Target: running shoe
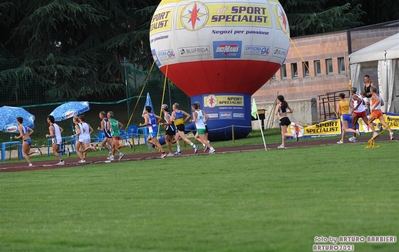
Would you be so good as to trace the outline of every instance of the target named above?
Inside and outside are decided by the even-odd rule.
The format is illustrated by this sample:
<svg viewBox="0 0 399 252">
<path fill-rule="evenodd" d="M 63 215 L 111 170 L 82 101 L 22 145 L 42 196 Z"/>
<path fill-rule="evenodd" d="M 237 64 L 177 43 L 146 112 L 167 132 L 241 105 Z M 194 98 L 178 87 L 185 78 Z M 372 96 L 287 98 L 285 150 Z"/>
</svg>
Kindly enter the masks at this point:
<svg viewBox="0 0 399 252">
<path fill-rule="evenodd" d="M 177 151 L 173 154 L 176 155 L 181 155 L 181 151 Z"/>
<path fill-rule="evenodd" d="M 392 131 L 390 134 L 390 139 L 391 141 L 394 140 L 394 133 Z"/>
<path fill-rule="evenodd" d="M 33 167 L 33 164 L 31 163 L 27 166 L 32 167 Z"/>
<path fill-rule="evenodd" d="M 357 141 L 356 137 L 353 137 L 353 136 L 348 139 L 350 142 L 356 142 Z"/>
<path fill-rule="evenodd" d="M 204 144 L 203 150 L 205 153 L 208 149 L 209 148 L 205 145 Z"/>
<path fill-rule="evenodd" d="M 59 162 L 55 164 L 57 165 L 65 165 L 65 162 L 63 161 L 59 161 Z"/>
<path fill-rule="evenodd" d="M 169 157 L 173 157 L 175 155 L 172 153 L 170 153 L 166 156 Z"/>
<path fill-rule="evenodd" d="M 122 159 L 124 156 L 123 152 L 122 154 L 121 152 L 119 155 L 119 161 L 122 160 Z"/>
<path fill-rule="evenodd" d="M 167 155 L 168 154 L 165 153 L 161 154 L 161 158 L 164 159 Z"/>
<path fill-rule="evenodd" d="M 213 148 L 212 147 L 209 151 L 209 154 L 211 154 L 215 153 L 215 149 Z"/>
<path fill-rule="evenodd" d="M 133 147 L 130 141 L 128 141 L 125 143 L 125 147 L 126 146 L 130 148 L 132 148 Z"/>
<path fill-rule="evenodd" d="M 285 146 L 283 144 L 277 147 L 279 149 L 285 149 Z"/>
<path fill-rule="evenodd" d="M 113 155 L 106 158 L 109 160 L 110 161 L 114 161 L 114 156 Z"/>
<path fill-rule="evenodd" d="M 341 140 L 337 142 L 337 144 L 341 144 L 345 143 Z"/>
<path fill-rule="evenodd" d="M 79 160 L 78 163 L 86 163 L 86 161 L 84 160 Z"/>
<path fill-rule="evenodd" d="M 194 153 L 195 155 L 198 151 L 198 145 L 194 145 Z"/>
<path fill-rule="evenodd" d="M 39 155 L 42 155 L 42 150 L 41 152 L 40 148 L 37 148 L 36 153 L 39 153 Z"/>
</svg>

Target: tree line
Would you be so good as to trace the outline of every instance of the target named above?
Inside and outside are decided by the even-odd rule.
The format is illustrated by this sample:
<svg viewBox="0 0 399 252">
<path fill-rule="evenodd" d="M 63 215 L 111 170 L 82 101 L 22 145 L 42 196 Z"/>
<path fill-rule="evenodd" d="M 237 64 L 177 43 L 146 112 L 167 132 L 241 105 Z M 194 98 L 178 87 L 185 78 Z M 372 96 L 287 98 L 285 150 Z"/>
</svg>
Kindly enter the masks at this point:
<svg viewBox="0 0 399 252">
<path fill-rule="evenodd" d="M 0 77 L 0 86 L 4 91 L 0 96 L 0 100 L 14 99 L 35 94 L 47 101 L 74 99 L 85 97 L 95 97 L 102 98 L 125 92 L 123 61 L 126 57 L 137 69 L 148 70 L 153 61 L 149 44 L 149 25 L 152 15 L 161 0 L 4 0 L 0 0 Z M 287 14 L 292 37 L 335 31 L 388 21 L 396 19 L 399 12 L 399 1 L 385 0 L 355 0 L 351 1 L 337 0 L 280 0 Z"/>
</svg>

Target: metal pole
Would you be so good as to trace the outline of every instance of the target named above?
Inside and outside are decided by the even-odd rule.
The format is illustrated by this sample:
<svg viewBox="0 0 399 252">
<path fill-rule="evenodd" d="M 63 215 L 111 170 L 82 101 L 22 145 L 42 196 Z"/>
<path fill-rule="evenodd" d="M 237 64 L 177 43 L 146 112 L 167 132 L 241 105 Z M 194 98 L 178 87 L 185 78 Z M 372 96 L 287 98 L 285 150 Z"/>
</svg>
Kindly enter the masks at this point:
<svg viewBox="0 0 399 252">
<path fill-rule="evenodd" d="M 167 82 L 168 80 L 168 85 L 169 99 L 169 107 L 171 110 L 172 106 L 171 95 L 170 85 L 170 81 L 168 78 Z"/>
<path fill-rule="evenodd" d="M 232 125 L 232 142 L 235 143 L 235 138 L 234 129 L 234 125 Z"/>
<path fill-rule="evenodd" d="M 127 73 L 126 57 L 124 57 L 124 73 L 126 89 L 126 95 L 127 101 L 126 99 L 127 105 L 127 118 L 129 118 L 130 114 L 129 101 L 130 103 L 129 98 L 129 89 Z"/>
</svg>

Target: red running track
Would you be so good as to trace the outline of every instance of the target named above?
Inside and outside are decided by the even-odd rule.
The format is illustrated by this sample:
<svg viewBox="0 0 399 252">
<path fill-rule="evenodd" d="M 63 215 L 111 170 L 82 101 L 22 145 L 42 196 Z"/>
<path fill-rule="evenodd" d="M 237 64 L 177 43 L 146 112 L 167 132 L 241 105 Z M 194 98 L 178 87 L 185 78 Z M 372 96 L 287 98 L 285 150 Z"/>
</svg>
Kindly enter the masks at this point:
<svg viewBox="0 0 399 252">
<path fill-rule="evenodd" d="M 78 164 L 79 159 L 75 155 L 75 157 L 65 159 L 65 165 L 59 166 L 55 165 L 57 162 L 56 158 L 53 156 L 54 159 L 40 162 L 35 162 L 33 167 L 28 167 L 26 160 L 16 163 L 10 163 L 0 164 L 0 172 L 17 172 L 26 171 L 43 170 L 67 168 L 75 168 L 79 166 L 94 164 L 101 164 L 110 165 L 106 162 L 106 157 L 97 156 L 95 157 L 88 157 L 85 164 Z M 336 144 L 339 139 L 338 137 L 335 139 L 326 139 L 320 138 L 310 141 L 301 141 L 297 142 L 290 140 L 286 142 L 286 148 L 308 147 L 313 146 L 318 146 Z M 160 153 L 150 153 L 126 154 L 121 161 L 117 160 L 117 156 L 115 156 L 116 160 L 112 162 L 121 162 L 142 160 L 149 159 L 160 159 Z M 249 146 L 236 146 L 217 148 L 216 154 L 231 152 L 238 152 L 264 149 L 264 145 L 253 145 Z M 364 147 L 369 139 L 370 138 L 361 136 L 358 139 L 357 143 L 364 143 Z M 180 156 L 185 156 L 194 155 L 192 150 L 184 150 Z M 377 142 L 385 141 L 389 141 L 389 136 L 387 135 L 378 137 Z M 267 146 L 268 150 L 272 149 L 276 149 L 279 144 L 268 144 Z M 203 153 L 201 148 L 199 150 L 197 155 L 210 155 L 207 153 Z M 178 158 L 179 156 L 167 157 L 165 158 Z M 352 144 L 346 139 L 346 144 Z M 283 149 L 278 151 L 284 151 Z"/>
</svg>

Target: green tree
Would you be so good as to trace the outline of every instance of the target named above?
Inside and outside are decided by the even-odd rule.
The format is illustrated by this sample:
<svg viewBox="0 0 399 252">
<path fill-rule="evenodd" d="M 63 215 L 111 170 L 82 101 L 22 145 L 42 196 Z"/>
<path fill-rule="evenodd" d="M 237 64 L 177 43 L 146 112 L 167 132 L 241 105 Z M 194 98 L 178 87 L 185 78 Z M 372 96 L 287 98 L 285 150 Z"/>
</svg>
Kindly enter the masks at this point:
<svg viewBox="0 0 399 252">
<path fill-rule="evenodd" d="M 292 37 L 306 35 L 328 32 L 336 31 L 354 27 L 361 25 L 360 19 L 362 14 L 361 5 L 359 4 L 352 4 L 348 2 L 338 5 L 340 1 L 324 0 L 282 0 L 280 1 L 287 15 L 290 26 L 290 32 Z"/>
<path fill-rule="evenodd" d="M 150 52 L 146 46 L 148 35 L 149 21 L 158 1 L 108 0 L 39 0 L 35 1 L 27 0 L 19 0 L 7 1 L 1 0 L 0 5 L 0 27 L 3 35 L 0 41 L 20 62 L 19 67 L 0 72 L 0 85 L 6 86 L 12 83 L 20 83 L 22 78 L 32 80 L 24 83 L 32 88 L 43 87 L 46 100 L 62 100 L 90 96 L 104 97 L 110 93 L 123 91 L 123 67 L 121 63 L 125 57 L 135 63 L 137 67 L 146 67 L 152 62 Z"/>
<path fill-rule="evenodd" d="M 397 20 L 399 17 L 398 12 L 399 14 L 399 1 L 387 0 L 381 0 L 377 1 L 369 0 L 366 1 L 362 0 L 352 0 L 353 4 L 361 4 L 364 12 L 362 16 L 361 20 L 364 25 L 370 25 L 390 21 Z"/>
</svg>

